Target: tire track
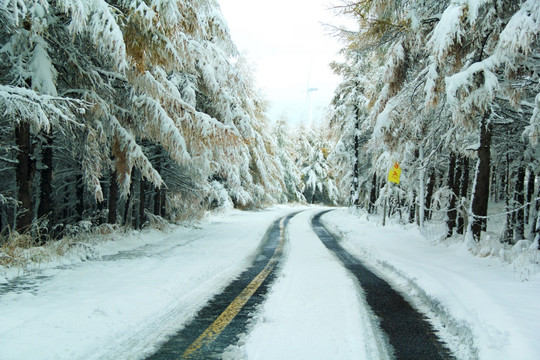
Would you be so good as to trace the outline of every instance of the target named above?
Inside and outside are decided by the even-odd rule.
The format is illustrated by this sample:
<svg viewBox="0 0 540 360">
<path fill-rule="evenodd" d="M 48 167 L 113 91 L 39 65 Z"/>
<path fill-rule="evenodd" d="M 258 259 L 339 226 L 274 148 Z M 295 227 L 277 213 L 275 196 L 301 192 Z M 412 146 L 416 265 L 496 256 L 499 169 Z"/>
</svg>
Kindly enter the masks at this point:
<svg viewBox="0 0 540 360">
<path fill-rule="evenodd" d="M 215 297 L 202 309 L 197 313 L 194 319 L 175 335 L 165 342 L 157 352 L 147 359 L 152 360 L 177 359 L 204 359 L 219 358 L 227 346 L 234 344 L 237 340 L 237 336 L 245 331 L 251 314 L 257 305 L 262 302 L 275 276 L 275 269 L 281 259 L 283 244 L 285 240 L 285 234 L 284 230 L 288 222 L 297 213 L 294 213 L 275 221 L 265 234 L 258 253 L 252 265 L 235 280 L 225 288 L 223 292 Z"/>
<path fill-rule="evenodd" d="M 361 261 L 350 254 L 341 246 L 337 240 L 320 222 L 320 217 L 331 210 L 327 210 L 316 214 L 312 220 L 312 226 L 317 235 L 328 249 L 333 252 L 336 256 L 358 281 L 365 294 L 366 301 L 375 315 L 379 318 L 381 328 L 387 336 L 395 359 L 415 359 L 444 360 L 453 358 L 446 346 L 437 337 L 433 328 L 424 315 L 415 310 L 400 294 L 391 288 L 389 284 L 366 268 Z"/>
</svg>

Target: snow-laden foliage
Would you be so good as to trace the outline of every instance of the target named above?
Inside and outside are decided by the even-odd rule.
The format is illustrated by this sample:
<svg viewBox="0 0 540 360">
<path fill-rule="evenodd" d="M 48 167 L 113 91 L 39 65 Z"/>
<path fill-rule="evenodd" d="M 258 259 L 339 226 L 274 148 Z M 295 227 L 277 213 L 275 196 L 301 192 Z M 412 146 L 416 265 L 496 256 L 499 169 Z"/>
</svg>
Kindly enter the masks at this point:
<svg viewBox="0 0 540 360">
<path fill-rule="evenodd" d="M 343 134 L 354 134 L 353 129 L 369 136 L 369 141 L 352 144 L 352 135 L 341 138 L 334 153 L 341 154 L 342 174 L 352 174 L 359 165 L 346 159 L 360 159 L 357 154 L 368 153 L 371 157 L 360 161 L 373 175 L 369 197 L 371 205 L 386 192 L 380 190 L 394 161 L 402 167 L 399 207 L 409 209 L 410 220 L 420 222 L 442 212 L 447 218 L 450 237 L 454 231 L 462 233 L 468 228 L 470 235 L 477 240 L 486 228 L 489 201 L 506 201 L 506 226 L 514 232 L 512 243 L 526 236 L 534 237 L 534 225 L 538 212 L 537 191 L 538 165 L 539 104 L 540 24 L 539 19 L 540 3 L 534 0 L 518 2 L 506 1 L 466 0 L 412 2 L 389 1 L 385 6 L 373 0 L 359 2 L 344 0 L 336 10 L 355 18 L 358 23 L 358 31 L 345 30 L 340 31 L 348 45 L 343 52 L 356 61 L 348 67 L 368 78 L 351 86 L 352 76 L 345 76 L 336 93 L 331 117 L 342 121 Z M 447 203 L 434 203 L 434 194 L 439 194 L 445 188 Z M 353 92 L 352 87 L 368 99 L 364 102 L 360 96 L 347 101 L 352 105 L 342 106 Z M 337 73 L 344 74 L 342 66 L 336 67 Z M 358 107 L 366 112 L 358 117 Z M 354 178 L 345 183 L 357 183 Z M 365 63 L 372 67 L 366 72 Z"/>
<path fill-rule="evenodd" d="M 286 116 L 282 115 L 277 121 L 273 130 L 276 141 L 276 151 L 283 178 L 285 189 L 282 200 L 285 202 L 303 202 L 305 199 L 302 190 L 301 174 L 294 157 L 296 152 L 293 141 L 290 136 L 290 132 L 291 130 L 288 125 Z"/>
<path fill-rule="evenodd" d="M 4 116 L 0 146 L 8 167 L 0 175 L 5 179 L 18 178 L 16 183 L 0 187 L 3 198 L 26 198 L 18 210 L 2 208 L 0 218 L 2 227 L 15 224 L 21 231 L 19 217 L 25 214 L 24 227 L 41 217 L 59 225 L 89 217 L 96 222 L 136 221 L 142 226 L 148 213 L 173 219 L 217 205 L 233 204 L 244 207 L 256 207 L 282 199 L 285 189 L 280 162 L 268 123 L 265 100 L 256 90 L 249 66 L 238 54 L 216 0 L 185 1 L 181 0 L 58 0 L 0 0 L 0 110 Z M 55 202 L 64 202 L 56 209 L 44 205 L 53 201 L 44 194 L 62 194 Z"/>
<path fill-rule="evenodd" d="M 335 177 L 333 173 L 333 169 L 328 159 L 331 147 L 331 143 L 321 125 L 321 129 L 310 129 L 307 135 L 308 151 L 304 153 L 303 164 L 301 169 L 302 179 L 304 185 L 303 192 L 306 201 L 311 204 L 318 203 L 337 205 L 340 200 L 340 194 L 335 182 Z"/>
<path fill-rule="evenodd" d="M 337 185 L 342 195 L 348 199 L 347 203 L 357 205 L 368 197 L 369 181 L 372 174 L 369 170 L 371 165 L 369 152 L 365 147 L 367 141 L 371 135 L 370 129 L 364 127 L 368 115 L 367 110 L 369 100 L 366 95 L 372 91 L 369 76 L 371 69 L 368 63 L 359 63 L 360 57 L 354 52 L 344 51 L 343 55 L 347 58 L 345 62 L 332 65 L 336 72 L 343 77 L 343 81 L 336 91 L 336 95 L 333 100 L 328 113 L 330 124 L 337 142 L 329 156 L 329 160 L 335 167 Z"/>
</svg>

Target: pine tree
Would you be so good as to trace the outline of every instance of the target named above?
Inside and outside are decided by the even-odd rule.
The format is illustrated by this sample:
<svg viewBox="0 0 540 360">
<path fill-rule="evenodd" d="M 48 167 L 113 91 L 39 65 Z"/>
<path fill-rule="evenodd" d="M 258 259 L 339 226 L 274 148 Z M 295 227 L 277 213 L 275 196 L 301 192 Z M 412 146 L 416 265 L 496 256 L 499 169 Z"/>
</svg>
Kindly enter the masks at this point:
<svg viewBox="0 0 540 360">
<path fill-rule="evenodd" d="M 367 1 L 355 2 L 346 1 L 337 10 L 356 19 L 359 26 L 358 31 L 340 31 L 348 44 L 347 51 L 354 51 L 360 58 L 357 69 L 367 63 L 376 68 L 368 76 L 368 82 L 376 85 L 362 91 L 369 100 L 367 104 L 368 115 L 363 128 L 373 132 L 366 148 L 373 153 L 372 165 L 375 174 L 381 174 L 391 161 L 399 161 L 405 169 L 402 186 L 409 189 L 407 199 L 412 212 L 414 201 L 420 209 L 429 205 L 434 194 L 449 193 L 447 205 L 450 231 L 457 225 L 457 232 L 461 234 L 468 219 L 469 238 L 479 240 L 481 232 L 485 229 L 491 172 L 494 166 L 493 149 L 500 149 L 507 128 L 514 140 L 510 150 L 522 155 L 513 158 L 518 187 L 510 189 L 514 203 L 508 206 L 509 213 L 519 214 L 511 224 L 518 238 L 523 237 L 520 208 L 524 205 L 524 172 L 536 152 L 538 129 L 538 74 L 535 68 L 537 60 L 540 5 L 532 0 L 520 3 L 459 0 L 415 3 Z M 451 165 L 449 182 L 443 182 L 447 188 L 436 185 L 435 169 L 440 169 L 443 161 L 450 158 L 450 154 L 456 154 L 456 160 Z M 469 184 L 469 160 L 475 160 L 477 164 L 473 182 Z M 519 113 L 530 119 L 528 126 L 518 119 Z M 529 144 L 519 140 L 521 134 L 529 137 Z M 354 127 L 354 120 L 347 120 L 350 127 Z M 468 215 L 462 212 L 467 203 Z M 353 152 L 354 146 L 350 145 L 346 148 Z M 347 93 L 340 89 L 337 96 Z M 510 182 L 510 175 L 503 181 Z M 351 80 L 345 79 L 342 86 Z M 425 174 L 431 174 L 428 181 Z"/>
</svg>

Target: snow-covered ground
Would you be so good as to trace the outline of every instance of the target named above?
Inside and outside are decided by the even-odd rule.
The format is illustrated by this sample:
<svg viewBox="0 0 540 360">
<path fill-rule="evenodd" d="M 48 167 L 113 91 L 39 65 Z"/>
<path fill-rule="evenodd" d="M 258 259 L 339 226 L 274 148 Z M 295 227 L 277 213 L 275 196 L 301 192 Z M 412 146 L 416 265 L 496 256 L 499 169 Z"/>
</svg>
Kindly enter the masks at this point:
<svg viewBox="0 0 540 360">
<path fill-rule="evenodd" d="M 434 325 L 439 328 L 460 359 L 477 358 L 484 360 L 507 359 L 533 360 L 540 359 L 540 342 L 537 337 L 540 332 L 540 315 L 538 303 L 540 296 L 540 255 L 535 249 L 536 263 L 507 263 L 496 257 L 481 257 L 472 255 L 468 245 L 463 242 L 426 241 L 415 225 L 390 224 L 382 229 L 380 219 L 371 218 L 369 222 L 365 216 L 354 215 L 345 209 L 339 209 L 321 217 L 323 222 L 336 233 L 341 232 L 343 239 L 342 245 L 349 251 L 365 261 L 396 288 L 407 294 L 409 299 L 433 318 Z M 516 253 L 516 260 L 521 257 Z"/>
<path fill-rule="evenodd" d="M 210 297 L 219 291 L 250 262 L 266 230 L 275 219 L 305 208 L 278 207 L 253 213 L 234 211 L 210 217 L 195 228 L 178 227 L 165 233 L 154 231 L 134 232 L 94 246 L 91 259 L 86 261 L 63 259 L 37 267 L 35 271 L 16 278 L 9 272 L 0 275 L 0 359 L 137 359 L 149 354 L 170 334 L 187 322 Z M 345 209 L 337 209 L 322 218 L 331 230 L 342 234 L 345 248 L 368 262 L 378 273 L 407 294 L 414 303 L 428 313 L 462 359 L 540 359 L 540 344 L 536 339 L 540 331 L 540 319 L 537 302 L 540 297 L 540 268 L 525 275 L 514 267 L 497 259 L 473 256 L 463 243 L 436 243 L 425 239 L 414 226 L 389 225 L 382 229 L 379 221 L 352 214 Z M 385 357 L 384 342 L 353 280 L 322 244 L 310 228 L 310 218 L 321 208 L 311 208 L 294 217 L 289 224 L 285 260 L 266 301 L 255 315 L 248 333 L 225 353 L 227 359 L 379 359 Z"/>
<path fill-rule="evenodd" d="M 200 224 L 198 228 L 177 228 L 166 233 L 155 231 L 118 235 L 116 240 L 96 245 L 92 253 L 95 260 L 70 262 L 59 258 L 56 264 L 42 264 L 41 268 L 11 282 L 6 281 L 14 275 L 6 273 L 0 287 L 0 360 L 40 359 L 138 359 L 153 352 L 157 344 L 183 324 L 215 294 L 220 292 L 230 280 L 241 272 L 250 261 L 267 229 L 274 220 L 300 208 L 279 207 L 270 210 L 255 212 L 232 211 L 223 215 L 213 216 Z"/>
</svg>

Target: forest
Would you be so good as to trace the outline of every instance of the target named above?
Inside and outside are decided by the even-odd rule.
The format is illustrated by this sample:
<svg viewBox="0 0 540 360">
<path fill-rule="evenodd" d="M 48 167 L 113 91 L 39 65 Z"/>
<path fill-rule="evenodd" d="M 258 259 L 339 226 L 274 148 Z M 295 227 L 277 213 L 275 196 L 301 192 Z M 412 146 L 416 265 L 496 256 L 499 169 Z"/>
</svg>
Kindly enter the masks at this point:
<svg viewBox="0 0 540 360">
<path fill-rule="evenodd" d="M 334 2 L 331 12 L 354 20 L 358 28 L 350 29 L 327 25 L 329 36 L 338 36 L 343 43 L 340 59 L 329 65 L 342 78 L 324 120 L 311 128 L 290 128 L 286 114 L 274 120 L 267 116 L 268 103 L 255 81 L 252 66 L 237 50 L 216 0 L 0 0 L 0 245 L 21 233 L 34 245 L 89 231 L 106 231 L 120 227 L 135 228 L 196 219 L 209 210 L 224 208 L 250 209 L 291 202 L 349 206 L 402 219 L 423 228 L 428 221 L 445 221 L 448 237 L 461 234 L 470 241 L 479 241 L 486 233 L 503 243 L 533 242 L 538 249 L 540 233 L 540 3 L 536 0 L 431 0 L 419 1 L 343 0 Z M 402 169 L 400 184 L 389 183 L 386 176 L 395 161 Z M 493 230 L 487 229 L 490 222 L 500 225 Z"/>
<path fill-rule="evenodd" d="M 334 32 L 346 39 L 347 46 L 341 51 L 346 61 L 333 63 L 333 67 L 343 78 L 329 110 L 329 124 L 338 131 L 333 134 L 339 138 L 330 157 L 337 164 L 336 175 L 342 194 L 349 193 L 347 203 L 374 212 L 383 208 L 423 227 L 424 221 L 436 218 L 446 221 L 449 237 L 463 233 L 468 241 L 479 241 L 491 222 L 504 226 L 489 235 L 496 241 L 515 244 L 524 239 L 538 243 L 540 193 L 538 188 L 540 165 L 540 149 L 538 139 L 540 131 L 539 53 L 540 5 L 539 1 L 457 0 L 453 1 L 345 1 L 335 8 L 338 13 L 354 17 L 360 26 L 357 33 L 334 27 Z M 397 186 L 387 181 L 388 172 L 395 161 L 402 167 L 401 183 Z"/>
</svg>

